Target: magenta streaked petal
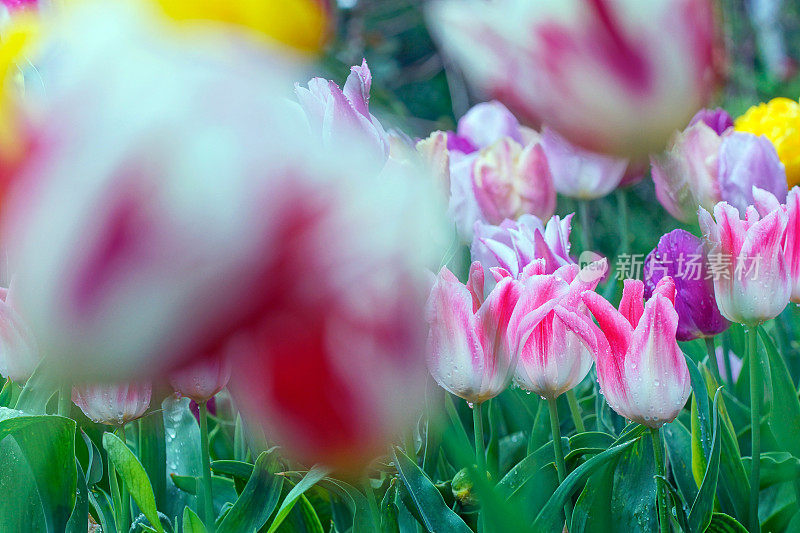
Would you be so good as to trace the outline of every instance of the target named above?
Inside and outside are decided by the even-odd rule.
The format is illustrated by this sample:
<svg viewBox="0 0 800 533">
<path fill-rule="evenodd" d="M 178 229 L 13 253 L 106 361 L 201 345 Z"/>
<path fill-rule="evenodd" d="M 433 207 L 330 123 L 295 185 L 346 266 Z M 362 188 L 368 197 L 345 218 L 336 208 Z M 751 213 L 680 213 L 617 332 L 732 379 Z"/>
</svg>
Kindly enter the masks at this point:
<svg viewBox="0 0 800 533">
<path fill-rule="evenodd" d="M 627 279 L 624 282 L 623 292 L 619 307 L 619 312 L 630 324 L 635 329 L 644 311 L 644 305 L 643 301 L 644 293 L 644 285 L 641 280 Z"/>
</svg>

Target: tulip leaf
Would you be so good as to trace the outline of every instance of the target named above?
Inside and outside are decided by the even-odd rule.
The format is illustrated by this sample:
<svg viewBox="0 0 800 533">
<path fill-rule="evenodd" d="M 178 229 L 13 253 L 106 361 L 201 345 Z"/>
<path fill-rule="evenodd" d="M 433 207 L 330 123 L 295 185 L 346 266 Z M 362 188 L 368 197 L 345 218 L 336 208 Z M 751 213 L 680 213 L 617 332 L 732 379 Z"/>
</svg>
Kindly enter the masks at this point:
<svg viewBox="0 0 800 533">
<path fill-rule="evenodd" d="M 400 478 L 408 491 L 409 495 L 413 502 L 420 520 L 426 529 L 432 532 L 445 531 L 455 533 L 471 533 L 470 529 L 462 519 L 446 505 L 441 494 L 432 482 L 416 463 L 406 456 L 398 447 L 394 449 L 394 460 Z"/>
<path fill-rule="evenodd" d="M 504 498 L 509 499 L 540 471 L 546 465 L 554 462 L 554 457 L 553 444 L 552 441 L 543 445 L 537 450 L 529 455 L 510 470 L 501 480 L 496 487 L 497 492 Z M 566 450 L 569 442 L 567 438 L 562 438 L 562 447 Z"/>
<path fill-rule="evenodd" d="M 222 474 L 237 478 L 246 481 L 251 477 L 253 470 L 253 465 L 245 462 L 232 460 L 218 460 L 211 463 L 211 468 L 215 473 Z"/>
<path fill-rule="evenodd" d="M 268 452 L 262 452 L 257 459 L 253 468 L 253 472 L 244 489 L 239 497 L 221 521 L 217 529 L 218 533 L 235 533 L 245 531 L 257 531 L 265 524 L 275 508 L 280 497 L 284 477 L 275 475 L 279 463 L 276 457 Z"/>
<path fill-rule="evenodd" d="M 559 524 L 562 520 L 563 509 L 567 501 L 571 496 L 585 480 L 602 466 L 615 458 L 633 444 L 636 440 L 631 440 L 612 447 L 600 454 L 596 455 L 574 470 L 559 486 L 540 512 L 533 525 L 535 531 L 553 531 L 562 529 Z"/>
<path fill-rule="evenodd" d="M 90 503 L 98 519 L 103 533 L 117 533 L 115 519 L 113 509 L 108 495 L 100 489 L 94 488 L 88 494 Z"/>
<path fill-rule="evenodd" d="M 142 465 L 124 441 L 112 433 L 106 432 L 103 436 L 102 443 L 112 464 L 126 485 L 131 496 L 141 511 L 150 523 L 159 533 L 163 533 L 163 528 L 159 519 L 153 489 Z"/>
<path fill-rule="evenodd" d="M 58 389 L 51 376 L 45 371 L 46 365 L 46 361 L 44 357 L 36 367 L 20 393 L 15 406 L 15 409 L 30 415 L 41 415 L 45 414 L 47 405 L 51 397 L 55 394 Z"/>
<path fill-rule="evenodd" d="M 692 437 L 688 429 L 680 421 L 676 420 L 671 423 L 664 425 L 662 430 L 666 443 L 666 448 L 669 459 L 669 463 L 677 489 L 684 501 L 694 501 L 697 495 L 698 487 L 692 472 Z"/>
<path fill-rule="evenodd" d="M 710 522 L 712 517 L 717 483 L 719 472 L 720 454 L 721 450 L 719 434 L 719 425 L 718 403 L 719 391 L 716 392 L 713 408 L 713 431 L 711 452 L 697 496 L 692 504 L 688 519 L 690 531 L 704 531 Z"/>
<path fill-rule="evenodd" d="M 206 533 L 207 530 L 203 523 L 197 515 L 188 505 L 184 510 L 182 518 L 182 533 Z"/>
<path fill-rule="evenodd" d="M 613 486 L 614 468 L 617 463 L 606 465 L 590 476 L 579 497 L 573 512 L 572 519 L 569 529 L 570 533 L 603 533 L 614 530 L 611 508 Z"/>
<path fill-rule="evenodd" d="M 719 513 L 713 513 L 711 521 L 708 527 L 705 531 L 705 533 L 747 533 L 747 529 L 743 525 L 727 514 Z"/>
<path fill-rule="evenodd" d="M 87 527 L 89 513 L 88 492 L 86 479 L 79 463 L 76 458 L 77 482 L 77 493 L 75 505 L 66 527 L 65 533 L 84 533 Z"/>
<path fill-rule="evenodd" d="M 202 464 L 199 426 L 189 407 L 189 398 L 178 399 L 173 396 L 162 401 L 163 418 L 165 429 L 165 440 L 167 464 L 167 476 L 178 475 L 200 477 L 202 470 Z M 169 516 L 182 516 L 183 510 L 186 506 L 197 508 L 197 497 L 178 489 L 173 483 L 167 483 L 166 490 L 166 507 L 162 508 L 163 512 Z"/>
<path fill-rule="evenodd" d="M 763 328 L 759 327 L 758 331 L 768 356 L 772 388 L 769 395 L 773 398 L 773 407 L 767 415 L 767 422 L 779 446 L 796 457 L 800 459 L 800 439 L 797 432 L 800 427 L 800 405 L 793 381 L 784 360 L 777 351 L 773 341 Z"/>
<path fill-rule="evenodd" d="M 139 442 L 138 456 L 147 474 L 153 488 L 157 508 L 166 509 L 167 477 L 166 436 L 163 413 L 156 411 L 138 420 Z"/>
<path fill-rule="evenodd" d="M 47 415 L 27 416 L 15 410 L 0 407 L 0 470 L 3 474 L 0 478 L 0 491 L 7 496 L 0 498 L 0 531 L 34 531 L 61 532 L 65 530 L 74 505 L 77 483 L 77 475 L 74 446 L 76 426 L 75 422 L 67 418 Z M 41 517 L 41 523 L 32 517 Z"/>
<path fill-rule="evenodd" d="M 800 478 L 800 460 L 787 452 L 765 452 L 761 454 L 760 463 L 760 489 L 762 490 L 774 485 L 795 480 Z M 745 468 L 749 471 L 752 461 L 752 457 L 745 457 L 742 461 Z"/>
<path fill-rule="evenodd" d="M 329 473 L 329 469 L 321 466 L 315 466 L 306 474 L 300 482 L 296 484 L 286 496 L 280 506 L 273 521 L 268 529 L 267 533 L 272 533 L 276 531 L 288 514 L 289 514 L 303 494 Z"/>
</svg>

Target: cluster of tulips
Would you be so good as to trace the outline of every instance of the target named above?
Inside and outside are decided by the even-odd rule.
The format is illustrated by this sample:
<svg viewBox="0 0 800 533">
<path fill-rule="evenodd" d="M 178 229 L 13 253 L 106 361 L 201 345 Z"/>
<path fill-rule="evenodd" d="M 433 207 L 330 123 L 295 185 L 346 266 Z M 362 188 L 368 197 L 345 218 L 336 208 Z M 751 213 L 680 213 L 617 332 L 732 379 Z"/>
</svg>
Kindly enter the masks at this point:
<svg viewBox="0 0 800 533">
<path fill-rule="evenodd" d="M 577 434 L 586 433 L 576 388 L 594 371 L 603 400 L 622 418 L 649 428 L 655 453 L 659 527 L 670 532 L 673 515 L 661 428 L 682 413 L 695 383 L 679 342 L 706 339 L 711 369 L 719 382 L 732 382 L 737 362 L 725 349 L 719 356 L 713 339 L 735 322 L 747 328 L 751 427 L 760 427 L 764 393 L 756 330 L 800 298 L 800 187 L 800 149 L 800 102 L 781 98 L 754 107 L 736 120 L 722 109 L 701 109 L 713 95 L 721 53 L 710 0 L 549 0 L 443 0 L 428 6 L 432 34 L 485 101 L 462 115 L 454 131 L 436 131 L 419 140 L 381 123 L 369 110 L 372 74 L 366 61 L 352 67 L 344 84 L 309 75 L 312 56 L 333 33 L 335 7 L 321 0 L 268 1 L 86 0 L 67 6 L 42 0 L 0 0 L 0 152 L 1 234 L 8 288 L 0 291 L 0 375 L 9 380 L 1 395 L 0 423 L 22 416 L 45 416 L 57 394 L 57 415 L 68 417 L 73 401 L 92 422 L 115 427 L 128 454 L 124 428 L 173 391 L 197 403 L 202 457 L 200 526 L 182 531 L 228 531 L 243 508 L 215 509 L 208 427 L 211 402 L 221 392 L 242 418 L 253 449 L 274 442 L 293 465 L 315 465 L 358 477 L 424 413 L 428 377 L 473 408 L 476 487 L 488 472 L 481 406 L 515 385 L 548 401 L 556 471 L 563 488 L 569 484 L 557 399 L 565 395 Z M 665 234 L 644 261 L 644 279 L 626 279 L 615 309 L 612 264 L 592 249 L 590 202 L 643 180 L 650 170 L 659 203 L 679 221 L 698 226 L 703 238 L 681 229 Z M 109 450 L 108 482 L 118 504 L 113 519 L 118 531 L 131 529 L 130 473 Z M 556 215 L 559 195 L 578 202 L 582 234 L 580 263 L 569 245 L 573 216 Z M 759 531 L 759 460 L 751 460 L 749 530 Z M 389 531 L 368 479 L 365 487 L 374 529 Z M 260 530 L 278 501 L 261 513 L 240 531 Z M 760 431 L 751 431 L 751 458 L 760 458 Z M 571 526 L 569 492 L 558 528 Z M 417 500 L 421 525 L 439 530 Z M 405 447 L 416 471 L 416 432 Z M 620 251 L 629 252 L 624 214 Z M 469 247 L 469 269 L 455 258 Z M 393 455 L 397 472 L 409 457 Z M 478 531 L 494 531 L 479 515 Z M 258 460 L 247 473 L 258 479 Z M 700 520 L 709 526 L 711 505 Z"/>
</svg>

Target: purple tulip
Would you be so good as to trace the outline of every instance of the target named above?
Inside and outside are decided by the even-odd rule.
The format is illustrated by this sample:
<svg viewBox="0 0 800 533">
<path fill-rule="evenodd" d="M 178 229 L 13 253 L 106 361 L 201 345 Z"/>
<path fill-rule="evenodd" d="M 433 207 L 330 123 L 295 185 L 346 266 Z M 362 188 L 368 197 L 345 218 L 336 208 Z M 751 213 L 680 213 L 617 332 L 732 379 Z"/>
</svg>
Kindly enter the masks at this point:
<svg viewBox="0 0 800 533">
<path fill-rule="evenodd" d="M 684 230 L 677 229 L 662 236 L 657 246 L 646 258 L 644 268 L 646 298 L 650 298 L 659 281 L 666 276 L 672 277 L 675 283 L 677 292 L 675 307 L 678 315 L 677 340 L 688 341 L 696 338 L 713 336 L 727 329 L 729 323 L 719 312 L 716 302 L 713 282 L 707 278 L 708 266 L 702 242 L 699 238 Z"/>
<path fill-rule="evenodd" d="M 757 136 L 744 132 L 735 132 L 723 138 L 719 156 L 719 184 L 722 200 L 737 208 L 741 214 L 744 214 L 748 206 L 754 204 L 753 190 L 754 186 L 772 193 L 781 203 L 785 203 L 788 191 L 785 169 L 778 157 L 776 149 L 770 140 L 763 136 Z"/>
<path fill-rule="evenodd" d="M 689 125 L 690 127 L 701 121 L 704 123 L 717 133 L 717 135 L 721 135 L 729 128 L 734 126 L 733 120 L 728 112 L 720 108 L 714 109 L 701 109 L 692 119 Z"/>
</svg>

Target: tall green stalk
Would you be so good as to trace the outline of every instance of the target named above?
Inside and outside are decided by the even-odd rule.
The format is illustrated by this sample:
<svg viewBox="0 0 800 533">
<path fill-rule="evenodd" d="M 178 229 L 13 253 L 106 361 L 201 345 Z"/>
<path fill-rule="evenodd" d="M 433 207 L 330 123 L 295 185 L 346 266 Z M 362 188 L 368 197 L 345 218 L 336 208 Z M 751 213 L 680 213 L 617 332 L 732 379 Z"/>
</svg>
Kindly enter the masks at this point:
<svg viewBox="0 0 800 533">
<path fill-rule="evenodd" d="M 120 481 L 120 522 L 122 526 L 121 531 L 128 531 L 131 521 L 130 515 L 131 510 L 129 489 L 123 478 Z M 118 436 L 127 447 L 127 442 L 125 432 L 125 427 L 123 423 L 118 430 Z"/>
<path fill-rule="evenodd" d="M 473 412 L 473 426 L 474 432 L 477 474 L 485 479 L 487 475 L 486 454 L 484 439 L 484 432 L 481 408 L 482 403 L 475 403 L 472 408 Z M 484 531 L 483 522 L 483 512 L 479 510 L 478 519 L 478 533 Z"/>
<path fill-rule="evenodd" d="M 751 422 L 751 458 L 749 514 L 750 518 L 750 532 L 755 533 L 760 532 L 760 525 L 758 516 L 759 502 L 760 468 L 760 453 L 761 449 L 760 428 L 760 419 L 761 401 L 763 393 L 760 360 L 757 348 L 757 327 L 753 326 L 746 331 L 747 338 L 750 380 Z"/>
<path fill-rule="evenodd" d="M 578 200 L 578 206 L 581 228 L 583 251 L 591 251 L 593 248 L 593 244 L 590 230 L 589 229 L 589 224 L 588 201 L 582 200 Z"/>
<path fill-rule="evenodd" d="M 559 484 L 563 483 L 566 476 L 566 469 L 563 449 L 561 441 L 560 422 L 559 418 L 556 398 L 548 398 L 548 404 L 550 415 L 551 429 L 551 433 L 553 441 L 553 445 Z M 572 508 L 571 504 L 568 500 L 564 510 L 567 525 L 571 523 Z"/>
<path fill-rule="evenodd" d="M 707 351 L 712 374 L 716 379 L 721 384 L 721 378 L 719 370 L 719 366 L 716 354 L 716 350 L 713 337 L 705 337 L 704 341 L 705 341 Z"/>
<path fill-rule="evenodd" d="M 212 482 L 210 460 L 208 422 L 208 416 L 207 403 L 204 401 L 199 403 L 199 416 L 201 439 L 201 444 L 203 492 L 203 505 L 204 523 L 208 532 L 213 533 L 215 529 L 215 519 L 213 506 L 212 487 Z"/>
<path fill-rule="evenodd" d="M 581 433 L 585 432 L 585 427 L 582 418 L 582 412 L 573 388 L 566 393 L 570 411 L 577 432 Z"/>
<path fill-rule="evenodd" d="M 112 500 L 114 507 L 114 518 L 117 530 L 120 531 L 127 531 L 127 528 L 123 529 L 124 527 L 122 515 L 122 502 L 118 478 L 117 477 L 116 469 L 114 467 L 109 453 L 107 456 L 107 472 Z"/>
<path fill-rule="evenodd" d="M 670 533 L 669 514 L 665 476 L 666 476 L 665 469 L 664 451 L 659 429 L 650 428 L 650 433 L 652 438 L 654 455 L 655 458 L 657 479 L 657 501 L 660 530 L 661 533 Z"/>
<path fill-rule="evenodd" d="M 71 393 L 72 387 L 68 384 L 62 384 L 59 389 L 58 404 L 58 415 L 64 417 L 69 417 L 71 406 Z"/>
</svg>

